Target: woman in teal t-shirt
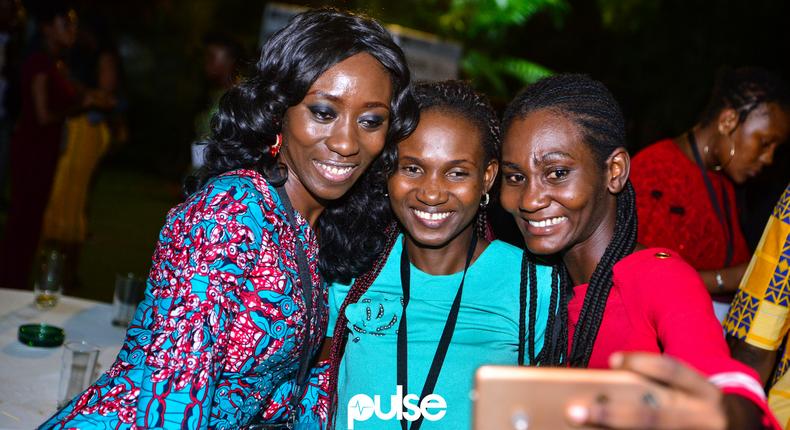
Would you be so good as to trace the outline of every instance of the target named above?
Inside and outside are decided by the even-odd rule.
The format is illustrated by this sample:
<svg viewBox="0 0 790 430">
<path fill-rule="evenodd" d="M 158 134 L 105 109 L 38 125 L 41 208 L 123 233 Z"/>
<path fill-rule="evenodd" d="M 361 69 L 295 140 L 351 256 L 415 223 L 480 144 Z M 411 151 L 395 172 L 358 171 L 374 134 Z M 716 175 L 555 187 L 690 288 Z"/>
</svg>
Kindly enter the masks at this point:
<svg viewBox="0 0 790 430">
<path fill-rule="evenodd" d="M 397 158 L 393 156 L 386 183 L 390 204 L 398 223 L 390 228 L 384 252 L 371 270 L 351 284 L 334 283 L 329 291 L 330 321 L 327 333 L 334 332 L 329 381 L 337 412 L 333 422 L 336 429 L 400 429 L 402 419 L 410 429 L 462 429 L 471 427 L 471 391 L 474 372 L 481 364 L 524 364 L 524 343 L 531 335 L 541 345 L 549 308 L 550 269 L 539 267 L 535 275 L 545 290 L 539 289 L 536 324 L 528 328 L 526 312 L 530 298 L 521 281 L 522 250 L 500 241 L 489 241 L 482 209 L 490 202 L 488 193 L 497 175 L 500 140 L 498 120 L 487 100 L 465 83 L 450 81 L 416 86 L 415 91 L 422 115 L 414 134 L 399 144 Z"/>
</svg>

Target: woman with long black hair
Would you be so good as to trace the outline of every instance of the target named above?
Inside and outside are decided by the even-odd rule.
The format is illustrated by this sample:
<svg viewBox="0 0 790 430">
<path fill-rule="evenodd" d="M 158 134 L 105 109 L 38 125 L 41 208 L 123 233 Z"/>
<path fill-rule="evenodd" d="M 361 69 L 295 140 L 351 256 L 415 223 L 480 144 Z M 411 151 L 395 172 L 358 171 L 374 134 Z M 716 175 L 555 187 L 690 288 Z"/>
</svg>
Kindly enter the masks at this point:
<svg viewBox="0 0 790 430">
<path fill-rule="evenodd" d="M 526 243 L 522 272 L 529 273 L 538 261 L 552 261 L 557 282 L 553 283 L 552 304 L 559 304 L 559 312 L 547 322 L 546 332 L 551 334 L 542 348 L 536 345 L 528 348 L 537 365 L 591 368 L 624 367 L 666 384 L 673 400 L 667 404 L 618 405 L 603 401 L 570 407 L 569 418 L 579 424 L 621 428 L 746 429 L 776 426 L 765 404 L 763 391 L 752 370 L 731 359 L 702 280 L 673 250 L 637 248 L 637 221 L 634 191 L 629 181 L 630 159 L 626 149 L 624 120 L 619 106 L 603 84 L 581 75 L 560 75 L 542 80 L 526 89 L 509 104 L 503 119 L 502 206 L 514 216 Z M 535 319 L 535 308 L 530 306 L 529 319 Z M 623 355 L 621 351 L 644 353 Z"/>
<path fill-rule="evenodd" d="M 292 421 L 283 411 L 303 396 L 307 371 L 324 336 L 327 319 L 327 289 L 321 275 L 332 278 L 353 273 L 354 267 L 328 265 L 326 256 L 366 264 L 365 246 L 346 246 L 376 225 L 376 219 L 362 210 L 367 206 L 364 193 L 349 193 L 383 149 L 409 134 L 417 119 L 409 89 L 410 77 L 403 54 L 380 24 L 367 18 L 329 9 L 301 13 L 266 43 L 254 75 L 226 92 L 212 121 L 212 134 L 206 145 L 206 170 L 189 186 L 190 197 L 169 212 L 154 255 L 146 293 L 127 332 L 126 341 L 114 364 L 91 386 L 44 424 L 42 428 L 241 428 L 257 421 L 291 427 Z M 358 220 L 355 232 L 345 228 L 337 220 Z"/>
</svg>

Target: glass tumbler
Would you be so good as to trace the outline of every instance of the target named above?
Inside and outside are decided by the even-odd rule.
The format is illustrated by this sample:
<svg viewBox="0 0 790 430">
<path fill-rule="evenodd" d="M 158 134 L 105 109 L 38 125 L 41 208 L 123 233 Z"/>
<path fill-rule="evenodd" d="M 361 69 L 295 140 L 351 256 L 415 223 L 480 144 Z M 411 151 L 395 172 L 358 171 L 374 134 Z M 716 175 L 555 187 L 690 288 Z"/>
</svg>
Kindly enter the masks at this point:
<svg viewBox="0 0 790 430">
<path fill-rule="evenodd" d="M 98 347 L 85 341 L 74 341 L 67 342 L 64 346 L 58 397 L 58 409 L 62 408 L 73 398 L 89 387 L 92 382 L 95 375 L 95 369 L 100 351 Z"/>
<path fill-rule="evenodd" d="M 144 297 L 145 285 L 144 281 L 132 273 L 124 275 L 116 275 L 115 288 L 113 300 L 113 315 L 112 324 L 118 326 L 127 327 L 132 320 L 137 307 Z"/>
<path fill-rule="evenodd" d="M 35 304 L 40 309 L 48 309 L 54 307 L 57 303 L 62 293 L 63 287 L 63 279 L 65 260 L 64 254 L 56 249 L 48 249 L 43 252 L 39 259 L 38 269 L 35 274 L 34 284 Z"/>
</svg>

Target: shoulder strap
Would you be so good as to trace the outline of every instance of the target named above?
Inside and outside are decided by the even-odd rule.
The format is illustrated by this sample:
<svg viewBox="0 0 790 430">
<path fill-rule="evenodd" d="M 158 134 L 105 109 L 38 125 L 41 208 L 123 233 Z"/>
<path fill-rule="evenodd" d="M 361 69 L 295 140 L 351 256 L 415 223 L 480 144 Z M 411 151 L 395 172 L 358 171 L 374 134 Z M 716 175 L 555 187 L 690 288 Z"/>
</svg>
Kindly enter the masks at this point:
<svg viewBox="0 0 790 430">
<path fill-rule="evenodd" d="M 286 215 L 289 225 L 297 231 L 294 237 L 294 244 L 298 269 L 299 278 L 301 285 L 303 298 L 305 306 L 305 332 L 303 340 L 304 349 L 300 357 L 300 365 L 296 376 L 296 390 L 293 394 L 289 403 L 292 416 L 301 400 L 301 396 L 306 388 L 311 359 L 310 348 L 310 337 L 312 329 L 313 305 L 312 301 L 313 285 L 307 257 L 304 248 L 304 244 L 298 234 L 299 227 L 296 221 L 293 207 L 283 185 L 276 188 L 279 197 L 286 209 Z"/>
</svg>

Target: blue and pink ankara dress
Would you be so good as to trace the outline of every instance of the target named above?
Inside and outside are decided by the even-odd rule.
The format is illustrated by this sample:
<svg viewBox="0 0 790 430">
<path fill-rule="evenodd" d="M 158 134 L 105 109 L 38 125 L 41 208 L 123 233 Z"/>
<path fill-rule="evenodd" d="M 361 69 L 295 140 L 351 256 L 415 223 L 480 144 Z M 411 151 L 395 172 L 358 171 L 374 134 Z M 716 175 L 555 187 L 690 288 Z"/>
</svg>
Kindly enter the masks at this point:
<svg viewBox="0 0 790 430">
<path fill-rule="evenodd" d="M 127 331 L 125 342 L 115 362 L 95 383 L 47 421 L 41 428 L 130 429 L 142 428 L 236 429 L 252 422 L 280 422 L 287 413 L 287 406 L 293 393 L 301 354 L 315 355 L 324 336 L 327 323 L 327 289 L 318 272 L 318 251 L 315 233 L 301 216 L 296 214 L 297 229 L 288 224 L 285 209 L 274 188 L 256 171 L 238 170 L 212 179 L 206 186 L 169 212 L 154 254 L 145 297 Z M 312 332 L 306 337 L 305 312 L 295 253 L 295 234 L 303 242 L 313 280 Z M 311 384 L 306 393 L 315 416 L 326 416 L 326 393 Z"/>
</svg>

